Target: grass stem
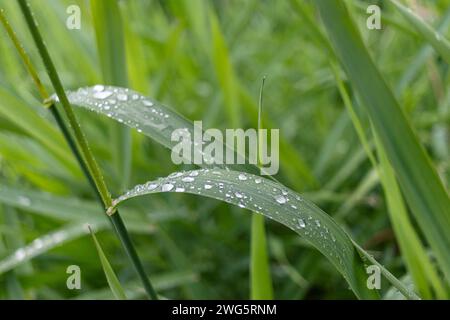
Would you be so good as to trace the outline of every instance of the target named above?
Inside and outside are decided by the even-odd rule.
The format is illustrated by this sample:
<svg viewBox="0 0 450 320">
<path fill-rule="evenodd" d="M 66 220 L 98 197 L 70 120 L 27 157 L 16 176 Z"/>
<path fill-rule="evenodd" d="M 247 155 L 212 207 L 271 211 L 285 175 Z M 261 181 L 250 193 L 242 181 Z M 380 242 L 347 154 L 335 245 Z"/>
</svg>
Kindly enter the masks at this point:
<svg viewBox="0 0 450 320">
<path fill-rule="evenodd" d="M 97 163 L 89 148 L 88 143 L 77 120 L 63 88 L 62 84 L 32 15 L 29 5 L 25 0 L 18 0 L 21 9 L 50 79 L 58 97 L 63 107 L 68 120 L 75 136 L 76 141 L 74 141 L 69 131 L 53 102 L 50 106 L 50 110 L 79 164 L 83 172 L 99 198 L 104 208 L 110 207 L 112 203 L 112 199 Z M 157 295 L 146 274 L 128 232 L 117 210 L 109 217 L 120 240 L 143 284 L 145 290 L 151 299 L 157 299 Z M 46 92 L 32 66 L 31 62 L 23 49 L 19 44 L 13 32 L 2 15 L 2 22 L 10 35 L 35 82 L 38 86 L 40 92 L 45 100 Z"/>
</svg>

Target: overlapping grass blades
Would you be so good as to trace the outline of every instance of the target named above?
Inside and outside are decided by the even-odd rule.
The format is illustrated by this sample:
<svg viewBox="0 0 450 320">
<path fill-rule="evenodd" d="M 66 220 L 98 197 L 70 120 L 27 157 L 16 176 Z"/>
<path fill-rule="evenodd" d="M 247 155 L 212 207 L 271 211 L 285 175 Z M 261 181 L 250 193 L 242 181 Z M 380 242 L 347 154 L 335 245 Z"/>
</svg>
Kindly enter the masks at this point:
<svg viewBox="0 0 450 320">
<path fill-rule="evenodd" d="M 450 199 L 426 152 L 420 143 L 392 93 L 374 64 L 348 11 L 344 2 L 334 0 L 330 1 L 318 0 L 316 3 L 336 52 L 353 86 L 356 90 L 374 126 L 376 132 L 398 179 L 402 191 L 408 204 L 431 247 L 447 280 L 450 281 L 450 235 L 448 231 L 450 227 Z"/>
</svg>

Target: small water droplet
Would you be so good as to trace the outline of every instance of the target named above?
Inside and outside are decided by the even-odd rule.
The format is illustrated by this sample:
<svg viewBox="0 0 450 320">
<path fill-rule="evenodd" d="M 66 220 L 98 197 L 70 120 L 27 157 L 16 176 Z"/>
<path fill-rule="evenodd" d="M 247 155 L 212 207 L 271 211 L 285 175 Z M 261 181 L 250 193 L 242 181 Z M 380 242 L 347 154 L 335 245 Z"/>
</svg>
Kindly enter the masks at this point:
<svg viewBox="0 0 450 320">
<path fill-rule="evenodd" d="M 165 183 L 167 184 L 163 184 L 161 189 L 163 192 L 167 192 L 172 190 L 174 187 L 174 185 L 170 183 Z"/>
<path fill-rule="evenodd" d="M 21 205 L 26 206 L 30 206 L 31 204 L 31 200 L 27 197 L 23 196 L 19 196 L 18 200 Z"/>
<path fill-rule="evenodd" d="M 175 192 L 184 192 L 185 190 L 185 188 L 183 187 L 177 187 L 175 190 Z"/>
<path fill-rule="evenodd" d="M 145 100 L 144 99 L 143 103 L 145 106 L 149 106 L 150 107 L 154 105 L 151 101 Z"/>
<path fill-rule="evenodd" d="M 104 90 L 106 88 L 102 85 L 96 85 L 93 87 L 93 91 L 98 92 L 100 92 Z"/>
<path fill-rule="evenodd" d="M 208 184 L 206 184 L 205 183 L 204 188 L 208 190 L 212 188 L 212 185 Z"/>
<path fill-rule="evenodd" d="M 192 182 L 196 180 L 192 177 L 185 177 L 181 179 L 183 180 L 181 181 L 186 182 Z"/>
<path fill-rule="evenodd" d="M 306 224 L 304 220 L 300 218 L 298 220 L 298 226 L 301 228 L 305 228 L 306 226 Z"/>
<path fill-rule="evenodd" d="M 118 94 L 116 95 L 118 96 L 116 96 L 119 101 L 126 101 L 128 100 L 128 96 L 126 94 L 120 93 Z"/>
<path fill-rule="evenodd" d="M 238 198 L 243 198 L 243 195 L 240 193 L 239 192 L 235 192 L 235 196 Z"/>
<path fill-rule="evenodd" d="M 320 227 L 321 225 L 319 220 L 315 220 L 315 223 L 317 227 Z"/>
<path fill-rule="evenodd" d="M 146 189 L 149 191 L 156 189 L 158 186 L 159 185 L 154 183 L 150 183 L 146 185 Z"/>
<path fill-rule="evenodd" d="M 196 169 L 196 171 L 192 171 L 189 175 L 189 176 L 194 177 L 199 175 L 199 173 Z"/>
<path fill-rule="evenodd" d="M 247 176 L 245 174 L 241 173 L 240 175 L 239 173 L 238 179 L 242 181 L 243 181 L 247 180 Z"/>
<path fill-rule="evenodd" d="M 276 197 L 275 195 L 275 199 L 277 203 L 282 204 L 286 203 L 287 200 L 286 199 L 283 195 L 277 195 Z"/>
<path fill-rule="evenodd" d="M 95 92 L 93 95 L 94 98 L 99 99 L 105 99 L 112 95 L 112 92 L 110 91 L 102 91 L 100 92 Z"/>
</svg>

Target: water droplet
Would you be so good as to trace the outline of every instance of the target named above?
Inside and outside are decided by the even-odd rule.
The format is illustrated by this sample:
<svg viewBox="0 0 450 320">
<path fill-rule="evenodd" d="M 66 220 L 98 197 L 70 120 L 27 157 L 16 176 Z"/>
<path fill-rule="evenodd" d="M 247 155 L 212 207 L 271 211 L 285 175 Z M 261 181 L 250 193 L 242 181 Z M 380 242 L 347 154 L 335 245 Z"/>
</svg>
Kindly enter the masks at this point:
<svg viewBox="0 0 450 320">
<path fill-rule="evenodd" d="M 104 90 L 106 88 L 102 85 L 96 85 L 93 87 L 93 91 L 98 92 L 100 92 Z"/>
<path fill-rule="evenodd" d="M 154 105 L 151 101 L 145 100 L 143 102 L 144 105 L 150 107 Z"/>
<path fill-rule="evenodd" d="M 167 184 L 163 184 L 161 189 L 163 192 L 167 192 L 173 189 L 174 187 L 174 185 L 170 183 L 165 183 Z"/>
<path fill-rule="evenodd" d="M 300 218 L 298 220 L 298 226 L 301 228 L 305 228 L 306 226 L 306 224 L 304 220 Z"/>
<path fill-rule="evenodd" d="M 150 183 L 146 185 L 146 189 L 149 191 L 156 189 L 158 186 L 159 185 L 154 183 Z"/>
<path fill-rule="evenodd" d="M 262 179 L 260 178 L 256 178 L 255 181 L 256 184 L 260 184 L 262 181 Z"/>
<path fill-rule="evenodd" d="M 120 93 L 118 94 L 116 95 L 118 96 L 116 96 L 119 101 L 126 101 L 128 100 L 128 96 L 126 94 Z"/>
<path fill-rule="evenodd" d="M 287 200 L 286 199 L 283 195 L 277 195 L 276 197 L 275 195 L 275 199 L 277 203 L 282 204 L 286 203 Z"/>
<path fill-rule="evenodd" d="M 199 174 L 200 173 L 196 170 L 197 171 L 192 171 L 189 175 L 192 177 L 198 176 Z"/>
<path fill-rule="evenodd" d="M 93 95 L 94 98 L 99 99 L 105 99 L 112 95 L 112 92 L 110 91 L 102 91 L 100 92 L 95 92 Z"/>
<path fill-rule="evenodd" d="M 204 186 L 205 190 L 206 188 L 207 190 L 212 188 L 212 185 L 208 184 L 205 184 Z"/>
<path fill-rule="evenodd" d="M 26 206 L 30 206 L 31 204 L 31 200 L 27 197 L 23 196 L 19 196 L 18 200 L 20 204 L 21 205 Z"/>
<path fill-rule="evenodd" d="M 235 192 L 235 196 L 238 198 L 243 198 L 243 195 L 240 193 L 239 192 Z"/>
<path fill-rule="evenodd" d="M 175 192 L 184 192 L 185 190 L 185 188 L 183 187 L 177 187 L 175 190 Z"/>
<path fill-rule="evenodd" d="M 315 223 L 317 227 L 320 227 L 321 225 L 319 220 L 315 220 Z"/>
<path fill-rule="evenodd" d="M 246 175 L 241 173 L 240 175 L 239 173 L 238 179 L 242 181 L 243 181 L 247 180 L 247 176 Z"/>
<path fill-rule="evenodd" d="M 185 177 L 181 179 L 183 180 L 181 181 L 186 182 L 192 182 L 196 180 L 192 177 Z"/>
</svg>

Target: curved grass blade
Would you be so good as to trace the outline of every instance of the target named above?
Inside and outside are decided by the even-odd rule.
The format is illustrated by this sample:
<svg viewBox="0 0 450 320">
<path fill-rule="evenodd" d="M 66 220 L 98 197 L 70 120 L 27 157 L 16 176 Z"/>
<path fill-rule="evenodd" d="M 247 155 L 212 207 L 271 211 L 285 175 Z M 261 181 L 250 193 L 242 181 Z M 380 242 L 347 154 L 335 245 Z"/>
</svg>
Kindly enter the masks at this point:
<svg viewBox="0 0 450 320">
<path fill-rule="evenodd" d="M 178 129 L 188 129 L 192 141 L 194 136 L 194 124 L 170 108 L 142 95 L 135 91 L 125 88 L 112 86 L 96 85 L 97 86 L 80 88 L 76 91 L 69 91 L 67 94 L 70 103 L 107 116 L 144 134 L 167 148 L 171 149 L 180 142 L 178 141 L 172 141 L 171 138 L 173 132 Z M 260 169 L 255 165 L 247 165 L 235 164 L 228 167 L 241 171 L 246 171 L 254 173 L 260 172 Z M 234 152 L 233 148 L 225 144 L 221 141 L 216 140 L 224 146 L 224 155 L 228 152 Z M 201 165 L 207 167 L 216 167 L 225 168 L 225 165 L 218 163 L 210 165 L 206 163 Z M 204 132 L 204 140 L 210 138 Z M 206 159 L 211 163 L 216 159 Z M 53 99 L 58 100 L 54 94 Z M 196 130 L 201 130 L 198 126 Z M 215 139 L 211 136 L 211 141 Z M 261 172 L 265 170 L 262 167 Z"/>
<path fill-rule="evenodd" d="M 86 225 L 85 223 L 78 223 L 74 224 L 70 224 L 52 232 L 35 239 L 28 245 L 20 247 L 11 254 L 0 261 L 0 275 L 27 262 L 35 257 L 45 253 L 52 249 L 77 238 L 87 234 Z M 108 226 L 107 221 L 94 223 L 95 228 L 102 229 Z"/>
<path fill-rule="evenodd" d="M 363 105 L 366 109 L 375 129 L 377 135 L 396 174 L 406 200 L 420 227 L 433 250 L 448 282 L 450 280 L 450 233 L 450 199 L 441 181 L 426 152 L 420 143 L 394 96 L 381 75 L 370 56 L 355 25 L 348 12 L 344 2 L 335 0 L 331 1 L 319 0 L 315 2 L 319 10 L 338 57 L 343 65 L 350 80 L 360 97 Z"/>
<path fill-rule="evenodd" d="M 219 200 L 256 212 L 285 225 L 303 237 L 324 255 L 337 269 L 347 281 L 357 297 L 362 298 L 376 298 L 377 294 L 367 288 L 366 283 L 367 276 L 364 269 L 364 265 L 353 245 L 352 241 L 339 225 L 319 208 L 293 191 L 276 182 L 251 174 L 234 171 L 215 169 L 202 169 L 185 172 L 176 172 L 166 177 L 137 186 L 114 201 L 114 206 L 109 209 L 111 213 L 121 203 L 132 198 L 153 193 L 168 192 L 178 192 L 194 194 Z M 414 298 L 411 294 L 408 298 Z"/>
<path fill-rule="evenodd" d="M 421 18 L 410 9 L 404 6 L 396 0 L 391 0 L 391 1 L 405 18 L 417 31 L 426 41 L 430 43 L 433 47 L 442 57 L 445 60 L 450 64 L 450 42 L 439 32 L 435 30 Z"/>
<path fill-rule="evenodd" d="M 127 298 L 123 289 L 120 283 L 106 256 L 103 251 L 103 250 L 94 233 L 89 226 L 89 230 L 91 234 L 97 250 L 102 266 L 103 270 L 109 286 L 112 292 L 117 300 L 126 300 Z"/>
</svg>

